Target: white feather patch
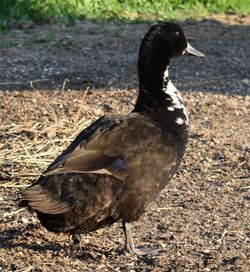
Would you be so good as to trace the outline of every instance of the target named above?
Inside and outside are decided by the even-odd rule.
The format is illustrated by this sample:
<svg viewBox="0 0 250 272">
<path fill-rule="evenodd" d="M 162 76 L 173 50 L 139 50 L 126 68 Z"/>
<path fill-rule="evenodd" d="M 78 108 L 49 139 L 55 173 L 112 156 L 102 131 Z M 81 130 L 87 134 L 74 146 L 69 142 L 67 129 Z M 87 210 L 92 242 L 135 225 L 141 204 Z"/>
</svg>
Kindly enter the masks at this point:
<svg viewBox="0 0 250 272">
<path fill-rule="evenodd" d="M 171 98 L 169 99 L 168 97 L 167 100 L 171 101 L 171 105 L 167 108 L 169 111 L 173 111 L 176 109 L 180 109 L 183 111 L 185 118 L 185 120 L 182 120 L 184 119 L 178 117 L 176 120 L 176 123 L 181 125 L 185 122 L 187 125 L 189 122 L 188 115 L 183 103 L 183 101 L 180 93 L 170 80 L 169 78 L 168 67 L 167 68 L 164 73 L 164 77 L 163 79 L 165 84 L 162 90 L 163 91 Z M 178 118 L 178 122 L 177 120 Z"/>
<path fill-rule="evenodd" d="M 179 125 L 183 125 L 185 122 L 182 118 L 178 117 L 179 118 L 176 118 L 175 122 Z"/>
<path fill-rule="evenodd" d="M 174 107 L 170 106 L 167 108 L 169 111 L 174 111 L 175 110 Z"/>
</svg>

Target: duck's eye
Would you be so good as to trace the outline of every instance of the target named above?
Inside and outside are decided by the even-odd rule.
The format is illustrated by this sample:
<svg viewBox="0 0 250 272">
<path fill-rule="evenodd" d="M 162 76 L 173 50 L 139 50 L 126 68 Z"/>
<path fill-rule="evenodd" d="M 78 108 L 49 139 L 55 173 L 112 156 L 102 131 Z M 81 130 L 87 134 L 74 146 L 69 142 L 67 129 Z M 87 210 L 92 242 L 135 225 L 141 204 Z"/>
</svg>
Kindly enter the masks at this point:
<svg viewBox="0 0 250 272">
<path fill-rule="evenodd" d="M 175 34 L 178 38 L 180 36 L 180 32 L 178 31 L 176 31 Z"/>
</svg>

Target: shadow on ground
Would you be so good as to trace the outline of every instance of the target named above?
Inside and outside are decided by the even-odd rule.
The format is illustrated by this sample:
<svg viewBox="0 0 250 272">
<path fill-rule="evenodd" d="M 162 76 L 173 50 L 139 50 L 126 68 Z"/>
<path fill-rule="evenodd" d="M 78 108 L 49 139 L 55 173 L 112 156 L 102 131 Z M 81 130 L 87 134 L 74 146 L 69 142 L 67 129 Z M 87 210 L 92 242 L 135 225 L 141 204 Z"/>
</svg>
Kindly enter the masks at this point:
<svg viewBox="0 0 250 272">
<path fill-rule="evenodd" d="M 33 26 L 33 28 L 24 30 L 14 30 L 7 34 L 0 36 L 0 89 L 9 90 L 32 89 L 30 82 L 33 82 L 33 87 L 40 89 L 53 89 L 62 88 L 64 81 L 66 88 L 75 89 L 84 89 L 88 86 L 123 88 L 133 88 L 137 86 L 136 62 L 140 41 L 147 30 L 152 23 L 117 23 L 107 22 L 103 23 L 83 21 L 77 23 L 73 26 L 65 28 L 58 25 Z M 246 24 L 228 24 L 211 19 L 198 22 L 190 21 L 180 22 L 192 44 L 205 53 L 206 59 L 195 59 L 187 57 L 174 60 L 171 67 L 172 78 L 177 86 L 184 91 L 198 91 L 246 94 L 250 92 L 250 83 L 249 79 L 250 69 L 250 51 L 249 47 L 250 41 L 250 26 Z"/>
</svg>

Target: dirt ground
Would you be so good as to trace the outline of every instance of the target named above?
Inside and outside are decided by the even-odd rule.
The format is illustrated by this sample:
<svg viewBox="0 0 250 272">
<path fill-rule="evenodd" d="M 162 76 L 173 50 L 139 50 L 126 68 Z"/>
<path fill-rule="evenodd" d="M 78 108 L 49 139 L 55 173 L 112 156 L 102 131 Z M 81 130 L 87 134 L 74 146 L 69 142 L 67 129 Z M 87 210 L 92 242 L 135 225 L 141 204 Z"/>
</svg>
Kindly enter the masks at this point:
<svg viewBox="0 0 250 272">
<path fill-rule="evenodd" d="M 32 182 L 46 167 L 74 138 L 82 129 L 104 113 L 125 113 L 132 109 L 137 93 L 136 61 L 139 43 L 151 23 L 131 24 L 81 22 L 66 28 L 59 25 L 28 25 L 0 36 L 0 231 L 0 271 L 172 271 L 249 271 L 250 263 L 250 145 L 249 113 L 250 95 L 250 22 L 249 18 L 223 17 L 196 22 L 192 21 L 180 22 L 193 45 L 206 54 L 206 59 L 181 58 L 174 60 L 171 67 L 171 76 L 176 86 L 183 91 L 183 97 L 189 112 L 191 124 L 188 148 L 182 165 L 172 182 L 161 194 L 139 221 L 134 223 L 134 236 L 136 244 L 162 248 L 166 251 L 160 255 L 139 257 L 129 255 L 123 251 L 124 239 L 120 222 L 108 228 L 84 235 L 83 241 L 84 253 L 73 257 L 69 252 L 69 236 L 50 233 L 40 226 L 36 218 L 25 210 L 17 211 L 17 203 L 22 189 Z"/>
</svg>

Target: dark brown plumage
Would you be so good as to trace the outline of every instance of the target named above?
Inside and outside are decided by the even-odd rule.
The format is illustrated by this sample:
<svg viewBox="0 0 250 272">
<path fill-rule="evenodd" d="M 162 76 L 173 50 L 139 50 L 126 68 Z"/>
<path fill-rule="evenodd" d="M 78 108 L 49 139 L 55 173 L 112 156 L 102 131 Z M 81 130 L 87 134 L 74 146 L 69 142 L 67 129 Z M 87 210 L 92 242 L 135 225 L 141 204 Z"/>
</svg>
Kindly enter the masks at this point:
<svg viewBox="0 0 250 272">
<path fill-rule="evenodd" d="M 150 28 L 143 40 L 140 48 L 138 64 L 139 84 L 139 94 L 134 111 L 126 115 L 103 116 L 79 134 L 69 147 L 54 161 L 37 181 L 24 191 L 21 205 L 31 207 L 36 213 L 42 225 L 50 231 L 74 234 L 74 240 L 78 240 L 78 234 L 94 230 L 121 220 L 123 224 L 126 237 L 126 250 L 132 253 L 141 254 L 149 253 L 149 250 L 139 250 L 134 247 L 128 223 L 137 220 L 173 176 L 179 166 L 184 153 L 188 132 L 188 119 L 180 95 L 168 78 L 168 65 L 171 58 L 187 53 L 193 55 L 201 56 L 203 55 L 188 45 L 182 29 L 176 24 L 165 22 L 160 22 Z"/>
</svg>

